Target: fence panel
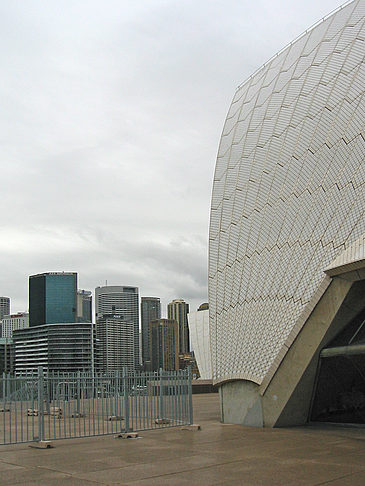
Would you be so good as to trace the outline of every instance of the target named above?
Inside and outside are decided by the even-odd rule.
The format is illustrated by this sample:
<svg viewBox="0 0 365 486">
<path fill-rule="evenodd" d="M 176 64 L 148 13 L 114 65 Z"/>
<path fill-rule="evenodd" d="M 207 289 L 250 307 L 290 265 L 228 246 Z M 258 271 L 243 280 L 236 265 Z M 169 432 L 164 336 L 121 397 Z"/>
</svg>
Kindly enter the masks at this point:
<svg viewBox="0 0 365 486">
<path fill-rule="evenodd" d="M 191 370 L 173 371 L 164 371 L 144 373 L 131 372 L 126 369 L 109 374 L 72 373 L 44 373 L 40 367 L 37 373 L 18 376 L 2 375 L 0 387 L 0 444 L 7 444 L 36 441 L 86 437 L 175 426 L 192 423 Z"/>
</svg>

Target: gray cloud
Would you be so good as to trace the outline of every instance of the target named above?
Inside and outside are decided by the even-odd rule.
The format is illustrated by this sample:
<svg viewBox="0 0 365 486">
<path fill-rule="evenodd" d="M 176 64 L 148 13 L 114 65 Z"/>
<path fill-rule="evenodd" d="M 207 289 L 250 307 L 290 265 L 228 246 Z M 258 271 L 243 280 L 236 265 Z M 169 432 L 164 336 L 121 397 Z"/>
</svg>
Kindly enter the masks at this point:
<svg viewBox="0 0 365 486">
<path fill-rule="evenodd" d="M 184 297 L 195 308 L 207 298 L 207 237 L 211 186 L 217 149 L 225 115 L 235 87 L 279 49 L 314 22 L 338 5 L 331 0 L 242 2 L 210 0 L 198 2 L 173 0 L 88 2 L 70 1 L 16 0 L 0 4 L 0 54 L 2 67 L 0 133 L 2 156 L 0 160 L 2 215 L 0 227 L 0 247 L 1 263 L 0 294 L 11 296 L 13 312 L 27 308 L 27 276 L 44 271 L 71 270 L 79 272 L 80 286 L 91 289 L 104 283 L 140 286 L 142 295 L 159 295 L 165 303 L 173 298 Z"/>
</svg>

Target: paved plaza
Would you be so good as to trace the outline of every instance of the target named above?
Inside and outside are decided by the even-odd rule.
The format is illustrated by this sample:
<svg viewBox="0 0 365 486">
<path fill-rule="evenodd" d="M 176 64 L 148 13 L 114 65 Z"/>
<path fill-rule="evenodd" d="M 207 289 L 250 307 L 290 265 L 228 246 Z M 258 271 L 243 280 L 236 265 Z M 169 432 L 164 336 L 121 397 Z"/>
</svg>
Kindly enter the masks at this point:
<svg viewBox="0 0 365 486">
<path fill-rule="evenodd" d="M 119 485 L 137 486 L 192 485 L 206 486 L 213 485 L 242 485 L 249 486 L 272 485 L 299 485 L 361 486 L 365 485 L 365 429 L 335 427 L 299 427 L 283 429 L 263 429 L 221 424 L 219 420 L 219 403 L 217 394 L 194 395 L 195 422 L 201 425 L 201 431 L 192 431 L 175 428 L 141 432 L 139 439 L 122 439 L 112 436 L 54 441 L 54 448 L 45 450 L 32 448 L 27 444 L 0 446 L 0 482 L 1 486 L 12 485 L 66 486 Z"/>
</svg>

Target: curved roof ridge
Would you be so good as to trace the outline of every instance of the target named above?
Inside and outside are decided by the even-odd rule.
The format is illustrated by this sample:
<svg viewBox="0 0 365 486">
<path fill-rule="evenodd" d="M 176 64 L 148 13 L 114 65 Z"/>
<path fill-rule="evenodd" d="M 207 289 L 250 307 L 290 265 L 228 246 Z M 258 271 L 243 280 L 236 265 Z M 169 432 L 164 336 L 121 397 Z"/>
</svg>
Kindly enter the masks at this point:
<svg viewBox="0 0 365 486">
<path fill-rule="evenodd" d="M 362 262 L 365 258 L 365 232 L 360 237 L 348 246 L 344 251 L 340 253 L 330 265 L 330 266 L 325 269 L 325 273 L 330 276 L 334 276 L 344 272 L 345 268 L 356 263 Z"/>
<path fill-rule="evenodd" d="M 237 86 L 236 91 L 246 84 L 250 80 L 253 78 L 262 70 L 267 66 L 275 59 L 279 56 L 287 49 L 293 45 L 303 37 L 313 30 L 318 26 L 340 11 L 352 3 L 354 3 L 358 0 L 347 0 L 347 1 L 313 24 L 307 29 L 286 45 L 282 48 L 267 61 L 253 72 L 253 73 Z"/>
</svg>

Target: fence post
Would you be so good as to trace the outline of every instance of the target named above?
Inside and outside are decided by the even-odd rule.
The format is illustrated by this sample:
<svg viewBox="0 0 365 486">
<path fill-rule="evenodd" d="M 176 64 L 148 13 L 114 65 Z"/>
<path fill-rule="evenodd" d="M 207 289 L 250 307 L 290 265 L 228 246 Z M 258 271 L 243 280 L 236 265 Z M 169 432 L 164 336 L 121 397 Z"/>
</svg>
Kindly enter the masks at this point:
<svg viewBox="0 0 365 486">
<path fill-rule="evenodd" d="M 81 386 L 81 373 L 79 369 L 77 372 L 77 391 L 76 389 L 77 395 L 77 408 L 76 413 L 79 414 L 80 414 L 80 404 Z"/>
<path fill-rule="evenodd" d="M 124 367 L 123 368 L 123 379 L 124 399 L 124 421 L 125 427 L 124 425 L 125 432 L 129 432 L 129 400 L 128 379 L 128 368 Z"/>
<path fill-rule="evenodd" d="M 43 442 L 44 438 L 44 382 L 43 367 L 41 366 L 39 367 L 38 368 L 38 440 Z"/>
<path fill-rule="evenodd" d="M 189 424 L 193 424 L 193 411 L 192 392 L 192 374 L 191 365 L 189 365 L 188 368 L 188 390 L 189 410 Z"/>
<path fill-rule="evenodd" d="M 46 411 L 48 415 L 50 414 L 50 410 L 52 398 L 52 392 L 51 388 L 53 385 L 52 375 L 51 375 L 49 369 L 47 372 L 46 397 L 45 398 Z"/>
<path fill-rule="evenodd" d="M 11 376 L 9 371 L 7 374 L 7 390 L 6 394 L 7 398 L 7 401 L 10 401 L 11 393 L 11 380 L 10 382 Z"/>
<path fill-rule="evenodd" d="M 119 406 L 118 408 L 119 396 L 119 372 L 117 369 L 114 373 L 114 414 L 117 418 L 119 416 L 118 412 Z"/>
<path fill-rule="evenodd" d="M 161 367 L 159 371 L 160 377 L 160 385 L 159 408 L 159 418 L 162 419 L 164 418 L 164 409 L 163 386 L 163 381 L 164 375 L 163 370 Z"/>
<path fill-rule="evenodd" d="M 3 382 L 2 380 L 3 387 L 2 385 L 2 391 L 4 404 L 4 408 L 5 410 L 6 394 L 6 375 L 4 371 L 2 375 L 2 378 Z"/>
</svg>

